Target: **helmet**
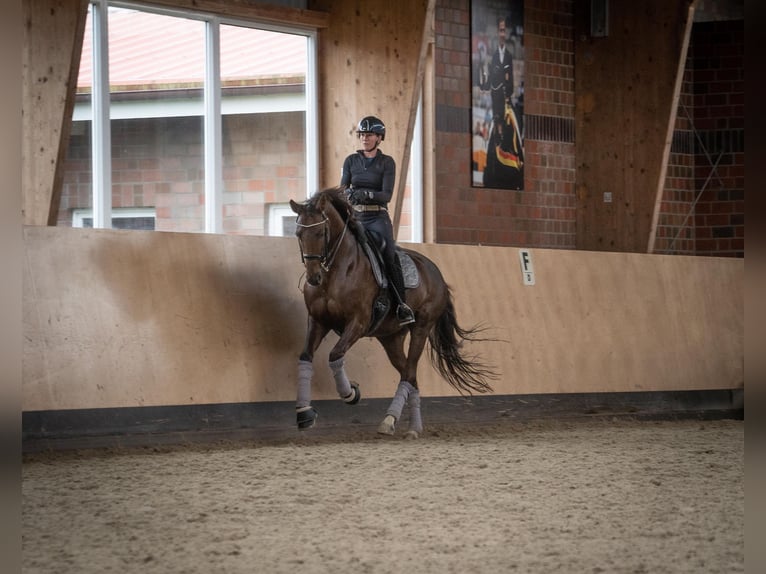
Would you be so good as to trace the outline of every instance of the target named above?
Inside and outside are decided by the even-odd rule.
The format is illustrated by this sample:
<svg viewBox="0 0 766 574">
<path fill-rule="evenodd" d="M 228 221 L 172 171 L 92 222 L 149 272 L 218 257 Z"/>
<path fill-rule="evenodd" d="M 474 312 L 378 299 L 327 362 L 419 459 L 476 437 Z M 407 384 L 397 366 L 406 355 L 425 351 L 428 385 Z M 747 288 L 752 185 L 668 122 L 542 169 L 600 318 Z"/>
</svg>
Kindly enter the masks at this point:
<svg viewBox="0 0 766 574">
<path fill-rule="evenodd" d="M 374 116 L 366 116 L 359 121 L 357 128 L 357 133 L 374 133 L 381 136 L 381 140 L 385 139 L 386 128 L 383 122 L 378 118 Z"/>
</svg>

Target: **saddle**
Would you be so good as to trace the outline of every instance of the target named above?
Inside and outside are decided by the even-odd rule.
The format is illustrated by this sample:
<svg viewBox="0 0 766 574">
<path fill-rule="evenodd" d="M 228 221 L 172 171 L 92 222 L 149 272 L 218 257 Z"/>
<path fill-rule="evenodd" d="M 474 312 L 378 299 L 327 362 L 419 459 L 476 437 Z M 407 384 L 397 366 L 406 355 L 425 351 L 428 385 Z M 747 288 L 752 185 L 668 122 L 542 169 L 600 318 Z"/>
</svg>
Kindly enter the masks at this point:
<svg viewBox="0 0 766 574">
<path fill-rule="evenodd" d="M 362 243 L 365 252 L 370 262 L 375 279 L 379 287 L 379 292 L 373 305 L 370 326 L 367 333 L 374 332 L 388 313 L 392 305 L 391 296 L 388 288 L 390 283 L 387 276 L 385 263 L 382 254 L 382 246 L 378 242 L 378 237 L 374 234 L 367 232 L 366 241 Z M 405 290 L 418 287 L 420 280 L 418 271 L 411 257 L 401 249 L 397 247 L 395 252 L 402 270 Z"/>
</svg>

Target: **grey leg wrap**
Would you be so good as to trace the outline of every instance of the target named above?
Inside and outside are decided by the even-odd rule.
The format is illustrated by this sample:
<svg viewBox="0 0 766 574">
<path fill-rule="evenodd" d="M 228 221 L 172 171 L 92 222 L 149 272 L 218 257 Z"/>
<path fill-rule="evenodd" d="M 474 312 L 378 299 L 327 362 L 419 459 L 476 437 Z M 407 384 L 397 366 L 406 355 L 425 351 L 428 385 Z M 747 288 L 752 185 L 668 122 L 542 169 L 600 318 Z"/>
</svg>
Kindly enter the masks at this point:
<svg viewBox="0 0 766 574">
<path fill-rule="evenodd" d="M 409 396 L 408 401 L 410 412 L 410 417 L 409 430 L 421 434 L 423 430 L 420 405 L 420 397 L 419 390 L 415 389 Z"/>
<path fill-rule="evenodd" d="M 313 374 L 313 364 L 307 361 L 299 360 L 298 366 L 297 399 L 296 408 L 299 409 L 310 406 L 311 400 L 311 381 Z"/>
<path fill-rule="evenodd" d="M 351 385 L 344 368 L 344 359 L 342 358 L 328 363 L 333 373 L 337 391 L 339 396 L 344 399 L 348 397 L 352 394 L 352 390 Z"/>
<path fill-rule="evenodd" d="M 406 403 L 408 398 L 412 393 L 417 391 L 408 381 L 400 381 L 393 399 L 387 411 L 387 415 L 391 415 L 397 420 L 400 418 L 403 408 Z"/>
</svg>

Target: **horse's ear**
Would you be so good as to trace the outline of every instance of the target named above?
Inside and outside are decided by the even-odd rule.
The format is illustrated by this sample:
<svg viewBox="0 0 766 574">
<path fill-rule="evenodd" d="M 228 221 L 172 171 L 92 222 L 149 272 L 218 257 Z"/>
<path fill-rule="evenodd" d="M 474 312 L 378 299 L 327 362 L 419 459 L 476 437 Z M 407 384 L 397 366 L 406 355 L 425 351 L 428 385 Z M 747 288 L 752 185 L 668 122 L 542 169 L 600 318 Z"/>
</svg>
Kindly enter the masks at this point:
<svg viewBox="0 0 766 574">
<path fill-rule="evenodd" d="M 306 208 L 302 205 L 297 203 L 291 199 L 288 201 L 293 212 L 299 215 L 301 214 L 301 212 Z"/>
</svg>

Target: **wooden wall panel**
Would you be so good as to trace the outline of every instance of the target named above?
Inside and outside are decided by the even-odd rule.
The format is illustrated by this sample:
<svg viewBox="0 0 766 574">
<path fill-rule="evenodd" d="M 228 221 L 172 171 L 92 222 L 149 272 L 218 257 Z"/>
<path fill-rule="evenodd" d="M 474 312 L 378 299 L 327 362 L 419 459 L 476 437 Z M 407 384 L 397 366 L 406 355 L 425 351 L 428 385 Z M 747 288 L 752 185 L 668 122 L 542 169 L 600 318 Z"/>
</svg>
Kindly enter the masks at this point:
<svg viewBox="0 0 766 574">
<path fill-rule="evenodd" d="M 40 227 L 27 227 L 24 234 L 23 369 L 23 410 L 36 410 L 281 401 L 295 400 L 298 357 L 305 337 L 306 313 L 299 287 L 302 270 L 296 239 Z M 744 327 L 744 260 L 736 259 L 532 249 L 536 284 L 523 286 L 518 248 L 426 244 L 411 246 L 436 261 L 453 291 L 458 320 L 464 327 L 483 322 L 498 341 L 466 345 L 467 353 L 479 352 L 497 368 L 501 377 L 494 384 L 496 394 L 517 394 L 737 389 L 743 387 Z M 399 379 L 376 340 L 364 339 L 352 348 L 345 359 L 350 377 L 361 384 L 365 398 L 392 397 Z M 338 336 L 331 334 L 316 353 L 314 399 L 337 399 L 327 356 Z M 419 368 L 419 382 L 424 396 L 457 396 L 430 365 L 425 353 Z"/>
<path fill-rule="evenodd" d="M 690 0 L 649 0 L 645 2 L 609 2 L 609 36 L 604 38 L 589 35 L 588 2 L 576 2 L 576 40 L 575 44 L 576 140 L 577 247 L 588 250 L 647 252 L 657 193 L 663 179 L 668 127 L 673 121 L 678 67 L 684 47 L 686 23 L 692 13 L 689 9 Z M 611 203 L 605 199 L 605 194 L 611 194 Z"/>
<path fill-rule="evenodd" d="M 319 32 L 320 100 L 320 186 L 327 187 L 339 184 L 343 159 L 359 147 L 355 132 L 357 121 L 367 115 L 376 115 L 386 123 L 387 135 L 381 149 L 396 160 L 397 168 L 397 188 L 403 190 L 403 179 L 408 162 L 410 143 L 425 56 L 423 41 L 428 12 L 433 10 L 434 0 L 393 0 L 376 4 L 359 0 L 319 0 L 310 3 L 312 9 L 330 11 L 330 25 Z"/>
<path fill-rule="evenodd" d="M 22 89 L 23 107 L 22 178 L 24 223 L 32 225 L 54 225 L 63 174 L 63 160 L 69 137 L 81 48 L 87 12 L 87 0 L 27 0 L 22 3 L 24 20 Z"/>
</svg>

